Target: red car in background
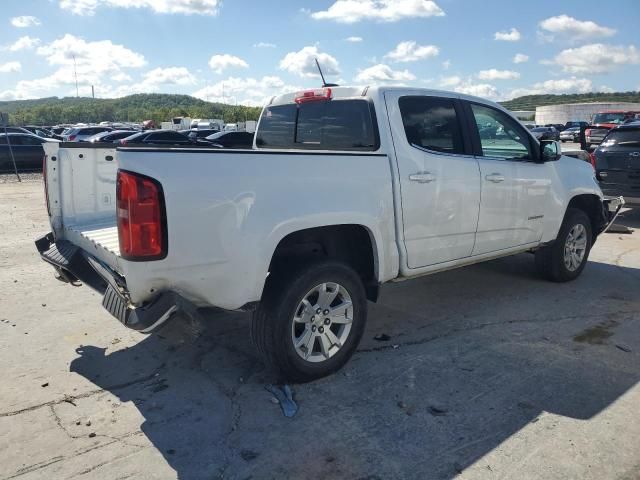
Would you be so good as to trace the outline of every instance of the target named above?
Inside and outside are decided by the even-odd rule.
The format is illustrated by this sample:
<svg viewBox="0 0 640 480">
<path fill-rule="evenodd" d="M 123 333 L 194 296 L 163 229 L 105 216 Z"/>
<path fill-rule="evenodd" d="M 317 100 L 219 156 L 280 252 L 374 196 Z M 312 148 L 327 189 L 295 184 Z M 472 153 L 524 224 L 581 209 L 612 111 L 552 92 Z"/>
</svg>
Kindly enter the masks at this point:
<svg viewBox="0 0 640 480">
<path fill-rule="evenodd" d="M 591 126 L 585 130 L 586 143 L 587 149 L 593 146 L 600 144 L 608 132 L 610 130 L 631 120 L 640 119 L 640 111 L 631 111 L 614 110 L 596 113 L 592 120 Z"/>
</svg>

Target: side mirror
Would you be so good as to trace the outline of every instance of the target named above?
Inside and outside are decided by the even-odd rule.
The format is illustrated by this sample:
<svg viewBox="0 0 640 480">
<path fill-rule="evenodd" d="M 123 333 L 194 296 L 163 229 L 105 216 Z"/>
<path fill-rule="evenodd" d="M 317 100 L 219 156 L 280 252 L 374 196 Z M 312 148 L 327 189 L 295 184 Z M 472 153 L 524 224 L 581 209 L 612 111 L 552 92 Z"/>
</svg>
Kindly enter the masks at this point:
<svg viewBox="0 0 640 480">
<path fill-rule="evenodd" d="M 554 161 L 558 160 L 561 156 L 561 150 L 560 143 L 556 141 L 550 140 L 540 140 L 540 158 L 542 162 Z"/>
</svg>

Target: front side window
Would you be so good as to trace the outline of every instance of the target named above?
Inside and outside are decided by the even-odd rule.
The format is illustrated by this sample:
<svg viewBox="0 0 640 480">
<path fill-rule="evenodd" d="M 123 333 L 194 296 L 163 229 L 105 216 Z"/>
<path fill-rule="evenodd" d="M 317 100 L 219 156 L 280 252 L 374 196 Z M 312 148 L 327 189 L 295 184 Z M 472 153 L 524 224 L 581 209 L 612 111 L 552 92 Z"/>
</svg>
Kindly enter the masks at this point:
<svg viewBox="0 0 640 480">
<path fill-rule="evenodd" d="M 260 148 L 280 148 L 370 151 L 377 149 L 377 140 L 370 106 L 366 100 L 330 100 L 310 103 L 278 105 L 265 108 L 256 136 L 256 145 Z"/>
<path fill-rule="evenodd" d="M 475 104 L 471 104 L 471 108 L 480 140 L 483 156 L 514 160 L 523 159 L 533 159 L 532 149 L 529 137 L 523 127 L 517 122 L 503 112 L 483 105 Z"/>
<path fill-rule="evenodd" d="M 409 144 L 438 152 L 457 154 L 464 154 L 464 145 L 459 122 L 454 105 L 454 99 L 422 96 L 406 96 L 399 99 L 399 105 L 406 137 Z"/>
</svg>

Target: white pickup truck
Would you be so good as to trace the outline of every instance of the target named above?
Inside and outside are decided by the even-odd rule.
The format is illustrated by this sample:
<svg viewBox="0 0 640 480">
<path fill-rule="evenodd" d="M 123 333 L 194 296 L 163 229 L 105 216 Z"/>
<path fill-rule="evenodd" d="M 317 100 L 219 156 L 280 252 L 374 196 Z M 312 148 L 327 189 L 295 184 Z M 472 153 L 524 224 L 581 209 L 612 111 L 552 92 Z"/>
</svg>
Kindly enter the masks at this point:
<svg viewBox="0 0 640 480">
<path fill-rule="evenodd" d="M 195 146 L 186 148 L 73 144 L 45 144 L 45 186 L 52 232 L 35 241 L 42 258 L 53 266 L 61 279 L 71 282 L 79 280 L 104 294 L 103 306 L 128 327 L 149 333 L 180 312 L 190 315 L 200 306 L 253 311 L 252 338 L 261 354 L 289 381 L 309 381 L 339 369 L 356 349 L 367 319 L 367 300 L 376 301 L 380 285 L 523 252 L 535 252 L 535 261 L 542 275 L 559 282 L 575 279 L 583 271 L 592 245 L 620 209 L 623 199 L 604 199 L 589 163 L 560 155 L 558 142 L 538 141 L 511 114 L 497 104 L 461 94 L 410 88 L 336 88 L 317 89 L 274 97 L 262 111 L 252 150 L 227 150 Z"/>
</svg>

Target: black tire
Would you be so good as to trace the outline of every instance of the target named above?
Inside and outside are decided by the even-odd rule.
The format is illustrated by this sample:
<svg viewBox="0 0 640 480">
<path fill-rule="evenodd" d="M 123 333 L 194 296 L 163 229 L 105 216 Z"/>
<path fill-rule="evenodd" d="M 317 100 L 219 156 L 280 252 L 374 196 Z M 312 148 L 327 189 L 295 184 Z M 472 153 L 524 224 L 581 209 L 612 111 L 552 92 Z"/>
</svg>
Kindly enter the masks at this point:
<svg viewBox="0 0 640 480">
<path fill-rule="evenodd" d="M 535 261 L 537 269 L 542 276 L 549 280 L 556 282 L 567 282 L 576 279 L 582 272 L 587 264 L 588 258 L 593 242 L 591 221 L 586 213 L 579 209 L 569 208 L 566 213 L 561 228 L 555 241 L 551 244 L 540 249 L 535 252 Z M 577 224 L 583 225 L 586 231 L 586 249 L 579 267 L 573 270 L 569 269 L 565 263 L 565 247 L 569 234 Z"/>
<path fill-rule="evenodd" d="M 359 343 L 365 327 L 367 316 L 366 294 L 362 281 L 357 273 L 346 264 L 331 260 L 324 260 L 303 265 L 271 274 L 267 280 L 261 302 L 254 313 L 251 328 L 252 342 L 268 364 L 275 368 L 282 380 L 297 383 L 308 382 L 332 374 L 343 366 L 353 354 Z M 300 303 L 307 293 L 315 287 L 326 282 L 336 283 L 345 288 L 351 298 L 353 309 L 351 329 L 343 344 L 335 354 L 326 360 L 318 362 L 308 362 L 296 352 L 292 336 L 292 328 L 293 318 Z"/>
</svg>

